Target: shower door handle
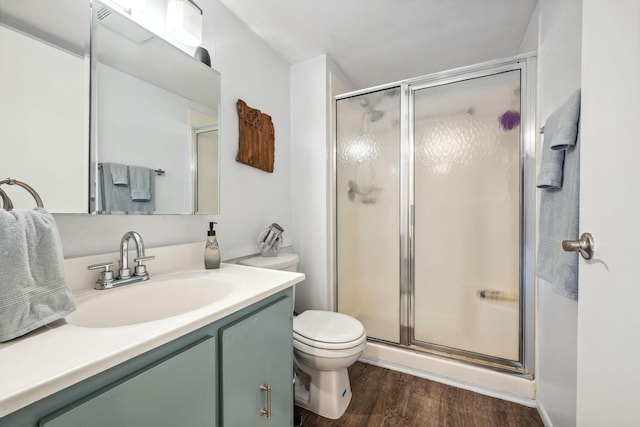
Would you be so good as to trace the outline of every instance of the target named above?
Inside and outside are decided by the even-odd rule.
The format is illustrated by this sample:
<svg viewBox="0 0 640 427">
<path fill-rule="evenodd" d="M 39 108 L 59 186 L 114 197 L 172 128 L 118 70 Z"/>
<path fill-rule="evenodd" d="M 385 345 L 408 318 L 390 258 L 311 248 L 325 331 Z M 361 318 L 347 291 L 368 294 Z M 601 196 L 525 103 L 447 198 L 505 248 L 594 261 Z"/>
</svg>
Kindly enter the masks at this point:
<svg viewBox="0 0 640 427">
<path fill-rule="evenodd" d="M 595 242 L 593 236 L 589 233 L 583 233 L 578 240 L 562 240 L 562 246 L 563 250 L 568 252 L 575 251 L 580 253 L 582 257 L 586 260 L 592 259 L 595 249 Z"/>
</svg>

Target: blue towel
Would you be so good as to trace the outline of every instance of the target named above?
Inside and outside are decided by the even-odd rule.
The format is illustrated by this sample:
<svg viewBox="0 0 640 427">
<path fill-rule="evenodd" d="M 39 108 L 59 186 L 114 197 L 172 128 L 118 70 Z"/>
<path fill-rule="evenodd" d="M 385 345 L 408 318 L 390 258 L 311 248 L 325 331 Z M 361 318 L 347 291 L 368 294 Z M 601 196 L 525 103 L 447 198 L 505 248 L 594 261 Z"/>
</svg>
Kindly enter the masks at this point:
<svg viewBox="0 0 640 427">
<path fill-rule="evenodd" d="M 566 100 L 564 104 L 549 117 L 545 126 L 545 132 L 548 127 L 551 133 L 549 136 L 551 150 L 565 150 L 576 145 L 578 139 L 581 93 L 578 89 Z"/>
<path fill-rule="evenodd" d="M 75 310 L 75 304 L 65 276 L 61 244 L 57 228 L 53 217 L 45 209 L 37 208 L 30 211 L 10 211 L 0 210 L 0 342 L 8 341 L 65 316 Z"/>
<path fill-rule="evenodd" d="M 116 163 L 105 163 L 105 167 L 109 167 L 112 178 L 113 185 L 124 186 L 130 185 L 129 184 L 128 169 L 127 165 L 120 164 Z"/>
<path fill-rule="evenodd" d="M 134 201 L 140 201 L 147 202 L 152 199 L 151 190 L 151 182 L 154 173 L 151 169 L 140 166 L 129 166 L 130 188 L 131 199 Z"/>
<path fill-rule="evenodd" d="M 565 150 L 576 145 L 580 110 L 580 91 L 578 90 L 567 99 L 564 104 L 550 115 L 545 125 L 545 131 L 540 166 L 537 183 L 537 188 L 544 188 L 557 189 L 562 186 L 563 178 L 563 169 L 565 158 Z"/>
<path fill-rule="evenodd" d="M 565 150 L 552 150 L 550 144 L 550 139 L 545 135 L 542 149 L 540 166 L 537 181 L 537 187 L 540 188 L 559 189 L 562 185 L 563 169 L 565 157 Z"/>
<path fill-rule="evenodd" d="M 100 177 L 99 181 L 100 189 L 100 200 L 101 204 L 98 212 L 105 214 L 148 214 L 155 211 L 155 198 L 153 197 L 148 201 L 132 201 L 130 188 L 128 187 L 113 184 L 110 165 L 109 163 L 102 163 L 102 167 L 99 168 Z M 155 180 L 152 178 L 150 183 L 151 193 L 153 196 L 155 189 Z"/>
<path fill-rule="evenodd" d="M 562 251 L 562 240 L 577 240 L 579 222 L 579 179 L 580 173 L 579 134 L 580 90 L 571 96 L 563 105 L 550 116 L 545 126 L 543 150 L 552 150 L 564 153 L 564 160 L 561 172 L 561 187 L 548 186 L 547 175 L 539 175 L 538 187 L 541 187 L 538 250 L 536 269 L 536 275 L 552 285 L 554 292 L 571 299 L 578 299 L 578 253 Z"/>
</svg>

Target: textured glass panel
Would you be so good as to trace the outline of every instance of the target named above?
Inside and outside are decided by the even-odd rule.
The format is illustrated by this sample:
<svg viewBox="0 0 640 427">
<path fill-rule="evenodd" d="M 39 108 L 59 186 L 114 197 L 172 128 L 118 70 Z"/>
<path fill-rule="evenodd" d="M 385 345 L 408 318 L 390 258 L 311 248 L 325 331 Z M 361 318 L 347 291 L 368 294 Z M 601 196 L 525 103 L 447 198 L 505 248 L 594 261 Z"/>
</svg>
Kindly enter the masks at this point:
<svg viewBox="0 0 640 427">
<path fill-rule="evenodd" d="M 519 351 L 520 169 L 520 70 L 418 90 L 414 96 L 415 220 L 414 238 L 415 320 L 414 340 L 518 361 Z"/>
<path fill-rule="evenodd" d="M 399 227 L 400 101 L 400 89 L 393 88 L 337 101 L 337 168 L 336 172 L 337 212 L 337 269 L 338 311 L 356 317 L 364 324 L 368 336 L 393 342 L 399 342 L 399 306 L 400 284 Z"/>
</svg>

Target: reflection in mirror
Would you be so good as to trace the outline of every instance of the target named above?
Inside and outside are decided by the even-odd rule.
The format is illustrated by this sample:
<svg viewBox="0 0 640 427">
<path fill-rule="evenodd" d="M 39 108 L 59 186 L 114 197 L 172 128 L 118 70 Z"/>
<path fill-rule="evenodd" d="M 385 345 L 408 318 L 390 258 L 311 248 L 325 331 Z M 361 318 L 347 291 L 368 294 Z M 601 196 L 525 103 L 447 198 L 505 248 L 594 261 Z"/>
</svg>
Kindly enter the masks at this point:
<svg viewBox="0 0 640 427">
<path fill-rule="evenodd" d="M 219 150 L 218 145 L 218 127 L 216 118 L 204 114 L 193 109 L 190 113 L 190 125 L 193 130 L 192 137 L 192 153 L 194 154 L 193 163 L 195 166 L 195 179 L 196 205 L 195 210 L 197 214 L 216 213 L 219 211 L 218 206 L 218 176 L 217 172 L 219 168 L 218 155 Z"/>
<path fill-rule="evenodd" d="M 27 183 L 41 195 L 45 208 L 54 213 L 86 213 L 88 208 L 88 169 L 89 147 L 87 138 L 89 126 L 89 50 L 90 10 L 87 2 L 75 0 L 0 0 L 0 139 L 2 146 L 0 157 L 0 179 L 11 177 Z M 29 209 L 35 206 L 32 197 L 18 186 L 3 186 L 17 209 Z"/>
<path fill-rule="evenodd" d="M 92 211 L 103 214 L 169 214 L 218 213 L 218 143 L 217 139 L 220 81 L 218 73 L 136 23 L 115 9 L 93 1 L 92 78 L 92 178 L 96 197 L 92 197 Z M 215 137 L 200 134 L 216 129 Z"/>
</svg>

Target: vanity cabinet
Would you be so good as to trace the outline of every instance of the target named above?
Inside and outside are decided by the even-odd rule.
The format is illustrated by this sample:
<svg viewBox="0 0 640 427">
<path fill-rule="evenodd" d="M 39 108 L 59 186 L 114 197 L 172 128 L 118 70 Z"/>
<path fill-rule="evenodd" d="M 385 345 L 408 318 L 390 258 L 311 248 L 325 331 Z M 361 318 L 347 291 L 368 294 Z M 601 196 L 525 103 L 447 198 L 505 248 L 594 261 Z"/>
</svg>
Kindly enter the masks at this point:
<svg viewBox="0 0 640 427">
<path fill-rule="evenodd" d="M 292 425 L 293 402 L 292 385 L 292 289 L 286 289 L 212 323 L 78 383 L 1 418 L 0 427 L 135 427 L 241 427 L 268 426 L 286 427 Z M 267 391 L 259 392 L 260 384 L 271 385 L 271 419 L 259 415 L 260 408 L 267 408 Z"/>
<path fill-rule="evenodd" d="M 290 299 L 282 299 L 263 309 L 220 329 L 221 345 L 221 411 L 222 427 L 238 427 L 271 426 L 285 427 L 292 426 L 293 400 L 292 377 L 293 373 L 292 336 L 292 309 Z"/>
<path fill-rule="evenodd" d="M 216 427 L 215 403 L 216 399 L 215 338 L 209 337 L 160 362 L 97 392 L 41 420 L 41 427 L 85 427 L 89 425 L 93 427 L 135 426 L 171 426 Z"/>
</svg>

